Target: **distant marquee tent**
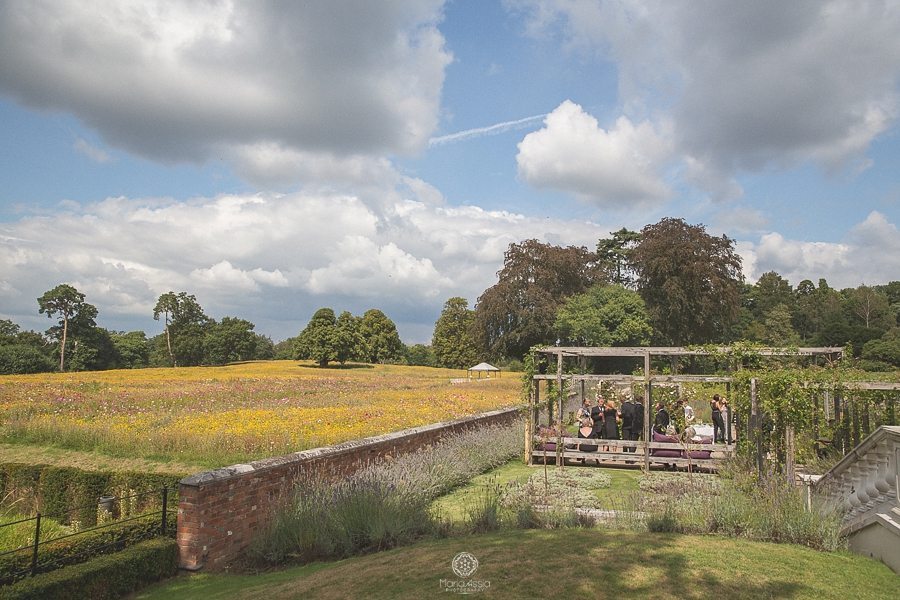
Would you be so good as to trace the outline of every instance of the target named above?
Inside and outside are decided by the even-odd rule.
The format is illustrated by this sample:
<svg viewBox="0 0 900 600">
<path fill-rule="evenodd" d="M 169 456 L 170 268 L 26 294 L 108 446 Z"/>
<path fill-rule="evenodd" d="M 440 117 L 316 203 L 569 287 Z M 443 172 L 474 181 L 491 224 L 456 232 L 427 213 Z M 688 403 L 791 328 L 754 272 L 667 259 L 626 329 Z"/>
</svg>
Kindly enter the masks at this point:
<svg viewBox="0 0 900 600">
<path fill-rule="evenodd" d="M 468 369 L 469 378 L 473 378 L 473 373 L 477 373 L 477 377 L 481 378 L 484 373 L 488 379 L 491 377 L 491 373 L 496 373 L 499 378 L 500 374 L 500 369 L 485 362 L 483 362 Z"/>
</svg>

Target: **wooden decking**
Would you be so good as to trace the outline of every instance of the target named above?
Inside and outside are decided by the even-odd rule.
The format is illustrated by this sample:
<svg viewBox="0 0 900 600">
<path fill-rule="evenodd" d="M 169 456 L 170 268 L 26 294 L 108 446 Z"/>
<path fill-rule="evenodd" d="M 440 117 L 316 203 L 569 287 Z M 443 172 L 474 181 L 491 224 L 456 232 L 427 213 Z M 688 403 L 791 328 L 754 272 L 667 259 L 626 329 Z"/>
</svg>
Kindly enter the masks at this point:
<svg viewBox="0 0 900 600">
<path fill-rule="evenodd" d="M 735 444 L 690 444 L 655 442 L 615 440 L 588 440 L 581 438 L 566 437 L 561 440 L 563 444 L 562 459 L 570 464 L 580 464 L 600 466 L 617 466 L 641 468 L 647 465 L 651 468 L 675 468 L 699 471 L 718 472 L 724 460 L 731 456 L 735 450 Z M 536 438 L 532 455 L 532 464 L 556 461 L 558 454 L 556 449 L 540 450 L 542 444 L 556 444 L 557 438 L 542 440 Z M 710 458 L 665 457 L 652 455 L 654 450 L 695 451 L 711 451 Z M 650 455 L 649 460 L 645 460 L 645 446 L 649 446 Z M 580 448 L 595 447 L 597 451 L 585 451 Z M 635 452 L 625 452 L 624 448 L 634 448 Z"/>
</svg>

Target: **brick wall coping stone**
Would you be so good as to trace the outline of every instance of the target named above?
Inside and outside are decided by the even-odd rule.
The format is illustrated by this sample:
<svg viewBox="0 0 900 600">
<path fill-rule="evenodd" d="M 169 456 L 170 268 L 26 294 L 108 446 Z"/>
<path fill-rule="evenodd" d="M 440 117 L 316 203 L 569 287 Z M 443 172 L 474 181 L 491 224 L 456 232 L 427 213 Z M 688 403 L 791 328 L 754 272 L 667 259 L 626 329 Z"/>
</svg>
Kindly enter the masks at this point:
<svg viewBox="0 0 900 600">
<path fill-rule="evenodd" d="M 242 476 L 247 473 L 264 471 L 298 462 L 303 462 L 311 459 L 338 456 L 356 451 L 361 447 L 400 440 L 430 431 L 443 429 L 452 426 L 463 426 L 468 422 L 474 423 L 487 418 L 512 414 L 521 411 L 520 406 L 490 411 L 456 419 L 407 429 L 396 432 L 341 443 L 336 445 L 300 451 L 281 456 L 268 458 L 246 463 L 237 464 L 188 476 L 180 481 L 182 486 L 198 487 L 215 482 L 219 482 Z"/>
</svg>

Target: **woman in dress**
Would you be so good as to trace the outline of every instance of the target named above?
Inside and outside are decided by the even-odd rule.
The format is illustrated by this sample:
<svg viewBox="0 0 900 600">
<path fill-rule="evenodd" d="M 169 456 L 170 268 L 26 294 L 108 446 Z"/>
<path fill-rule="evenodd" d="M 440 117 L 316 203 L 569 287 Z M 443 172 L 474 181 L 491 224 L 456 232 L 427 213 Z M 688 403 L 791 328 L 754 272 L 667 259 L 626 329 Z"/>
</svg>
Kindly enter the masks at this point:
<svg viewBox="0 0 900 600">
<path fill-rule="evenodd" d="M 603 410 L 603 437 L 607 439 L 620 439 L 618 423 L 619 414 L 613 400 L 607 400 Z"/>
</svg>

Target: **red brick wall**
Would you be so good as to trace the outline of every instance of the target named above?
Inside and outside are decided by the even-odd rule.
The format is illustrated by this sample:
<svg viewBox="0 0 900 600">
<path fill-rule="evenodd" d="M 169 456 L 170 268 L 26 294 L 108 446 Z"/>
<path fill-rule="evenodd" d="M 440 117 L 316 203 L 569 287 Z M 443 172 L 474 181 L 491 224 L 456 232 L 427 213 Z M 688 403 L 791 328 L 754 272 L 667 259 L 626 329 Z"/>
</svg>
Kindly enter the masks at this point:
<svg viewBox="0 0 900 600">
<path fill-rule="evenodd" d="M 190 476 L 180 481 L 177 534 L 180 551 L 180 567 L 191 570 L 223 568 L 248 546 L 256 530 L 265 525 L 278 502 L 292 487 L 298 477 L 313 471 L 335 476 L 350 473 L 376 460 L 411 452 L 436 442 L 446 435 L 489 425 L 512 423 L 519 415 L 518 409 L 505 409 L 444 423 L 440 423 L 375 437 L 219 469 Z"/>
</svg>

